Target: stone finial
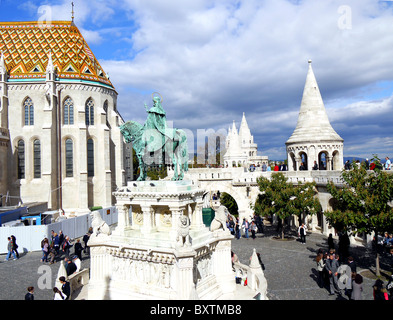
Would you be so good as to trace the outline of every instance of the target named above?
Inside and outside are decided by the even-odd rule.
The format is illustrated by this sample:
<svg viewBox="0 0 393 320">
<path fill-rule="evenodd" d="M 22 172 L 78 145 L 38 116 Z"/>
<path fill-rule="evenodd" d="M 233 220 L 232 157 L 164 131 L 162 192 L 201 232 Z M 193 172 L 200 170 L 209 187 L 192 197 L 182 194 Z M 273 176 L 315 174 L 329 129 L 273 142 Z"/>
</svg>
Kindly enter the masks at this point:
<svg viewBox="0 0 393 320">
<path fill-rule="evenodd" d="M 52 57 L 51 51 L 49 54 L 47 67 L 46 68 L 46 73 L 53 73 L 54 71 L 54 69 Z"/>
<path fill-rule="evenodd" d="M 256 251 L 255 247 L 253 250 L 253 252 L 250 263 L 250 267 L 253 268 L 260 268 L 260 265 L 258 257 Z"/>
<path fill-rule="evenodd" d="M 6 68 L 4 59 L 4 55 L 2 51 L 1 53 L 0 62 L 0 74 L 5 74 L 6 72 Z"/>
</svg>

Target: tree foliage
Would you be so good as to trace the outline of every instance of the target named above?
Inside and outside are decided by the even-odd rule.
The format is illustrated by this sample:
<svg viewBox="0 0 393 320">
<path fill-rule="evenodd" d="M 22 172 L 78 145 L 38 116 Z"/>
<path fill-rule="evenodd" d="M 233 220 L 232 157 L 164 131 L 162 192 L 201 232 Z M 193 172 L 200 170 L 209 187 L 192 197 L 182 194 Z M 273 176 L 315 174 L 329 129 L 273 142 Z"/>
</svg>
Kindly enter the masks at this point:
<svg viewBox="0 0 393 320">
<path fill-rule="evenodd" d="M 321 211 L 321 206 L 318 198 L 315 197 L 316 191 L 314 182 L 309 182 L 302 184 L 295 185 L 287 181 L 287 178 L 280 172 L 271 174 L 271 179 L 260 177 L 257 180 L 260 192 L 253 208 L 256 214 L 263 216 L 271 216 L 276 215 L 284 223 L 285 219 L 293 215 L 301 219 L 307 215 L 311 215 Z M 282 233 L 282 237 L 284 237 L 284 233 Z"/>
<path fill-rule="evenodd" d="M 373 171 L 367 171 L 363 165 L 359 167 L 354 165 L 352 170 L 342 172 L 341 177 L 344 184 L 341 188 L 334 185 L 333 181 L 327 184 L 327 190 L 332 196 L 334 200 L 334 210 L 325 213 L 328 222 L 339 231 L 344 231 L 351 230 L 355 233 L 364 232 L 368 234 L 385 231 L 389 232 L 393 232 L 393 208 L 390 206 L 393 199 L 393 175 L 381 170 L 377 168 Z"/>
<path fill-rule="evenodd" d="M 229 194 L 225 192 L 223 192 L 220 196 L 220 203 L 227 208 L 230 214 L 236 216 L 238 215 L 238 206 L 234 198 Z"/>
<path fill-rule="evenodd" d="M 352 231 L 354 234 L 363 232 L 367 234 L 375 233 L 375 242 L 378 238 L 377 235 L 383 232 L 393 232 L 393 210 L 392 206 L 393 194 L 393 175 L 381 170 L 381 166 L 376 166 L 373 171 L 367 171 L 363 164 L 361 166 L 353 165 L 353 169 L 346 171 L 344 170 L 341 175 L 343 182 L 343 186 L 339 187 L 330 181 L 327 186 L 327 190 L 332 196 L 334 200 L 334 207 L 332 211 L 325 212 L 325 216 L 330 225 L 341 231 Z M 379 276 L 379 258 L 377 250 L 376 253 L 376 272 Z M 376 163 L 380 160 L 375 156 Z"/>
</svg>

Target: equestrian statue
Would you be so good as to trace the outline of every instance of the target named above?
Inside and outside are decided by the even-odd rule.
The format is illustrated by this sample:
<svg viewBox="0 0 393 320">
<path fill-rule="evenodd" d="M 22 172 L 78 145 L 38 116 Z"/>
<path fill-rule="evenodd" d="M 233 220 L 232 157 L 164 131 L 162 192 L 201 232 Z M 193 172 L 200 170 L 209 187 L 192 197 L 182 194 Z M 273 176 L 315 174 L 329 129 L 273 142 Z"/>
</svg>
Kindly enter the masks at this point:
<svg viewBox="0 0 393 320">
<path fill-rule="evenodd" d="M 184 176 L 184 172 L 188 170 L 188 156 L 187 137 L 184 131 L 180 129 L 172 128 L 167 126 L 166 118 L 166 114 L 162 106 L 162 97 L 152 93 L 153 107 L 149 108 L 145 103 L 145 108 L 148 114 L 147 120 L 143 125 L 134 121 L 128 121 L 120 126 L 120 130 L 127 143 L 132 142 L 133 148 L 134 149 L 138 160 L 140 173 L 137 180 L 142 181 L 146 180 L 148 166 L 157 166 L 161 167 L 168 164 L 173 165 L 174 173 L 172 180 L 182 180 Z"/>
</svg>

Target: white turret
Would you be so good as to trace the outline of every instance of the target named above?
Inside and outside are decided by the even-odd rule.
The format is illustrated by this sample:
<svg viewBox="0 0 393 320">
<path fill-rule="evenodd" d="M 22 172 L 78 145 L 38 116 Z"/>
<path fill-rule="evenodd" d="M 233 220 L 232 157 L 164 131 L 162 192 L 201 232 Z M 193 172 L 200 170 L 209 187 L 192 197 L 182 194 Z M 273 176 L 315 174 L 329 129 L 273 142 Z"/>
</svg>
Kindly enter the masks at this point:
<svg viewBox="0 0 393 320">
<path fill-rule="evenodd" d="M 240 166 L 239 165 L 247 167 L 251 164 L 258 165 L 262 166 L 262 163 L 268 163 L 268 157 L 257 156 L 257 144 L 254 143 L 254 140 L 249 128 L 246 119 L 244 112 L 238 133 L 235 122 L 234 120 L 231 128 L 228 129 L 228 133 L 226 141 L 226 146 L 227 150 L 224 156 L 224 162 L 226 167 Z"/>
<path fill-rule="evenodd" d="M 316 162 L 318 169 L 339 170 L 343 167 L 343 140 L 336 132 L 330 124 L 314 73 L 311 64 L 311 60 L 308 60 L 309 66 L 305 84 L 296 128 L 291 136 L 286 143 L 288 159 L 288 171 L 294 171 L 299 170 L 301 163 L 310 171 Z"/>
</svg>

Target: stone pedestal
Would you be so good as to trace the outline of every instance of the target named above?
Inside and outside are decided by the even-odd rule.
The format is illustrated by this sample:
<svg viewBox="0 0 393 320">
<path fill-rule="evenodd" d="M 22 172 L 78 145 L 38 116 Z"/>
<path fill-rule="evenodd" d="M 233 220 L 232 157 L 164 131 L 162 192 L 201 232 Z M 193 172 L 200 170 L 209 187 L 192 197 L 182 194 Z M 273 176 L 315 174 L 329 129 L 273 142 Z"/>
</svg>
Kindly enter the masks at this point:
<svg viewBox="0 0 393 320">
<path fill-rule="evenodd" d="M 232 299 L 235 292 L 235 278 L 231 264 L 231 242 L 232 236 L 228 230 L 221 229 L 211 232 L 202 222 L 202 197 L 204 190 L 198 188 L 189 181 L 141 181 L 133 182 L 113 193 L 117 200 L 118 218 L 118 225 L 111 235 L 100 234 L 91 237 L 89 242 L 91 258 L 91 271 L 88 295 L 90 299 Z"/>
</svg>

